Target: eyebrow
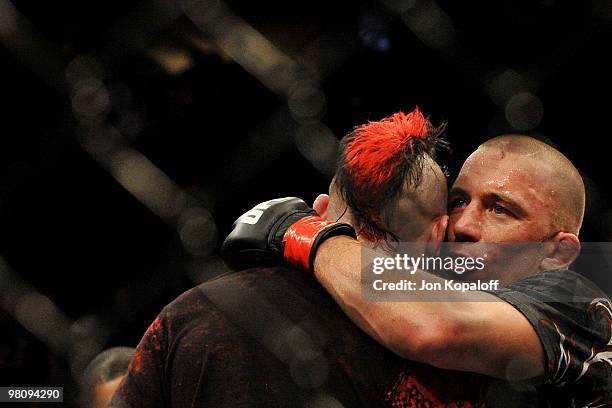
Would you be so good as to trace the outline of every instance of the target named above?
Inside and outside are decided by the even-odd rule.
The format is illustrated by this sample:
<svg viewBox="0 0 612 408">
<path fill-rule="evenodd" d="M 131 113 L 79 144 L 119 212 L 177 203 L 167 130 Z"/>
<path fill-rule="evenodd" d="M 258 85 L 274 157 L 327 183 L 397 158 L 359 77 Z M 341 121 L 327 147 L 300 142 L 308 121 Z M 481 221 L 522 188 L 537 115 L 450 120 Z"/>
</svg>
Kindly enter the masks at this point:
<svg viewBox="0 0 612 408">
<path fill-rule="evenodd" d="M 506 195 L 494 192 L 487 192 L 483 195 L 488 199 L 491 199 L 495 201 L 500 201 L 504 203 L 518 216 L 523 217 L 527 214 L 523 206 L 517 202 Z M 453 187 L 449 194 L 449 199 L 451 199 L 455 196 L 469 196 L 468 192 L 461 188 Z"/>
</svg>

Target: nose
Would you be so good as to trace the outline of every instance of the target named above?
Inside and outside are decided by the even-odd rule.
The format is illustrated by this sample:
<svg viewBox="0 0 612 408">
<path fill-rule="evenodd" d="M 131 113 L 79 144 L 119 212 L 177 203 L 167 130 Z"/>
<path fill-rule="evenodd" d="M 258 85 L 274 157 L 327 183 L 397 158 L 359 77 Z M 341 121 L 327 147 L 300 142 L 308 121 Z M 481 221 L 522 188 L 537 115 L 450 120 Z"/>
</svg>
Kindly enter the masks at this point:
<svg viewBox="0 0 612 408">
<path fill-rule="evenodd" d="M 452 240 L 458 242 L 479 242 L 481 239 L 481 235 L 482 223 L 481 212 L 476 202 L 472 202 L 464 208 L 459 214 L 450 217 L 450 229 L 453 235 Z"/>
</svg>

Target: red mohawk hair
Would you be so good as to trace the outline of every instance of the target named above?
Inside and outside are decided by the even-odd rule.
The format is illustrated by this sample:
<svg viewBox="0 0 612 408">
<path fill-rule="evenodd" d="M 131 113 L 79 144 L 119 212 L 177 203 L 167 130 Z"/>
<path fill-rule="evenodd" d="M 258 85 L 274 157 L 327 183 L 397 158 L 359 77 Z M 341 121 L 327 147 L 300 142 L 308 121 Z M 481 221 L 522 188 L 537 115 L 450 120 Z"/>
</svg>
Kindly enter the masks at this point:
<svg viewBox="0 0 612 408">
<path fill-rule="evenodd" d="M 402 163 L 405 153 L 412 153 L 413 138 L 424 138 L 432 131 L 433 126 L 423 115 L 418 108 L 408 114 L 401 112 L 396 113 L 380 121 L 367 123 L 354 129 L 353 135 L 345 146 L 346 170 L 351 173 L 356 183 L 360 184 L 364 183 L 372 186 L 381 185 L 387 182 L 395 171 Z"/>
<path fill-rule="evenodd" d="M 336 175 L 336 185 L 351 210 L 361 234 L 368 240 L 377 241 L 386 238 L 391 233 L 384 226 L 383 210 L 388 203 L 397 198 L 406 179 L 414 186 L 419 184 L 422 172 L 423 160 L 427 155 L 435 159 L 436 152 L 447 144 L 440 136 L 445 125 L 435 128 L 418 108 L 409 113 L 398 112 L 379 121 L 371 121 L 356 128 L 342 140 L 340 161 Z"/>
</svg>

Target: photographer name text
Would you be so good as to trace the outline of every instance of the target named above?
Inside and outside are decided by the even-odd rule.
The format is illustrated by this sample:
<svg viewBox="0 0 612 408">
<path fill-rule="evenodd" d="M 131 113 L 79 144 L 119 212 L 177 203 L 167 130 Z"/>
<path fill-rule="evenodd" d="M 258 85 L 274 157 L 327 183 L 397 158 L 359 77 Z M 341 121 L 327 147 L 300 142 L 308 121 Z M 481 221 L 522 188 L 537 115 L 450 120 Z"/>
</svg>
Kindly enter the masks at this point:
<svg viewBox="0 0 612 408">
<path fill-rule="evenodd" d="M 433 282 L 423 279 L 419 281 L 414 281 L 406 279 L 394 282 L 386 282 L 379 279 L 372 282 L 373 290 L 380 291 L 456 291 L 460 292 L 475 291 L 494 291 L 498 289 L 499 284 L 499 280 L 495 280 L 467 282 L 457 282 L 453 280 L 447 280 L 443 282 Z"/>
</svg>

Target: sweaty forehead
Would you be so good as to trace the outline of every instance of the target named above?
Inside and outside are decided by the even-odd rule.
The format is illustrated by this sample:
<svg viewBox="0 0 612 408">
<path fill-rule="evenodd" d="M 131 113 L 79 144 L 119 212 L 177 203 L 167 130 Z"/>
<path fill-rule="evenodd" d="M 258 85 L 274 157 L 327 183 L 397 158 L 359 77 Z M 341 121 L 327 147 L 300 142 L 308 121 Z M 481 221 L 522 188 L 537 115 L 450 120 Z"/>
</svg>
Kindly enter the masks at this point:
<svg viewBox="0 0 612 408">
<path fill-rule="evenodd" d="M 544 203 L 549 195 L 554 195 L 554 189 L 549 186 L 551 179 L 550 167 L 538 160 L 538 154 L 519 154 L 511 152 L 505 152 L 497 148 L 480 148 L 467 159 L 458 176 L 453 187 L 463 189 L 473 193 L 495 193 L 502 194 L 516 200 L 524 201 L 523 204 L 530 205 L 537 202 Z"/>
</svg>

